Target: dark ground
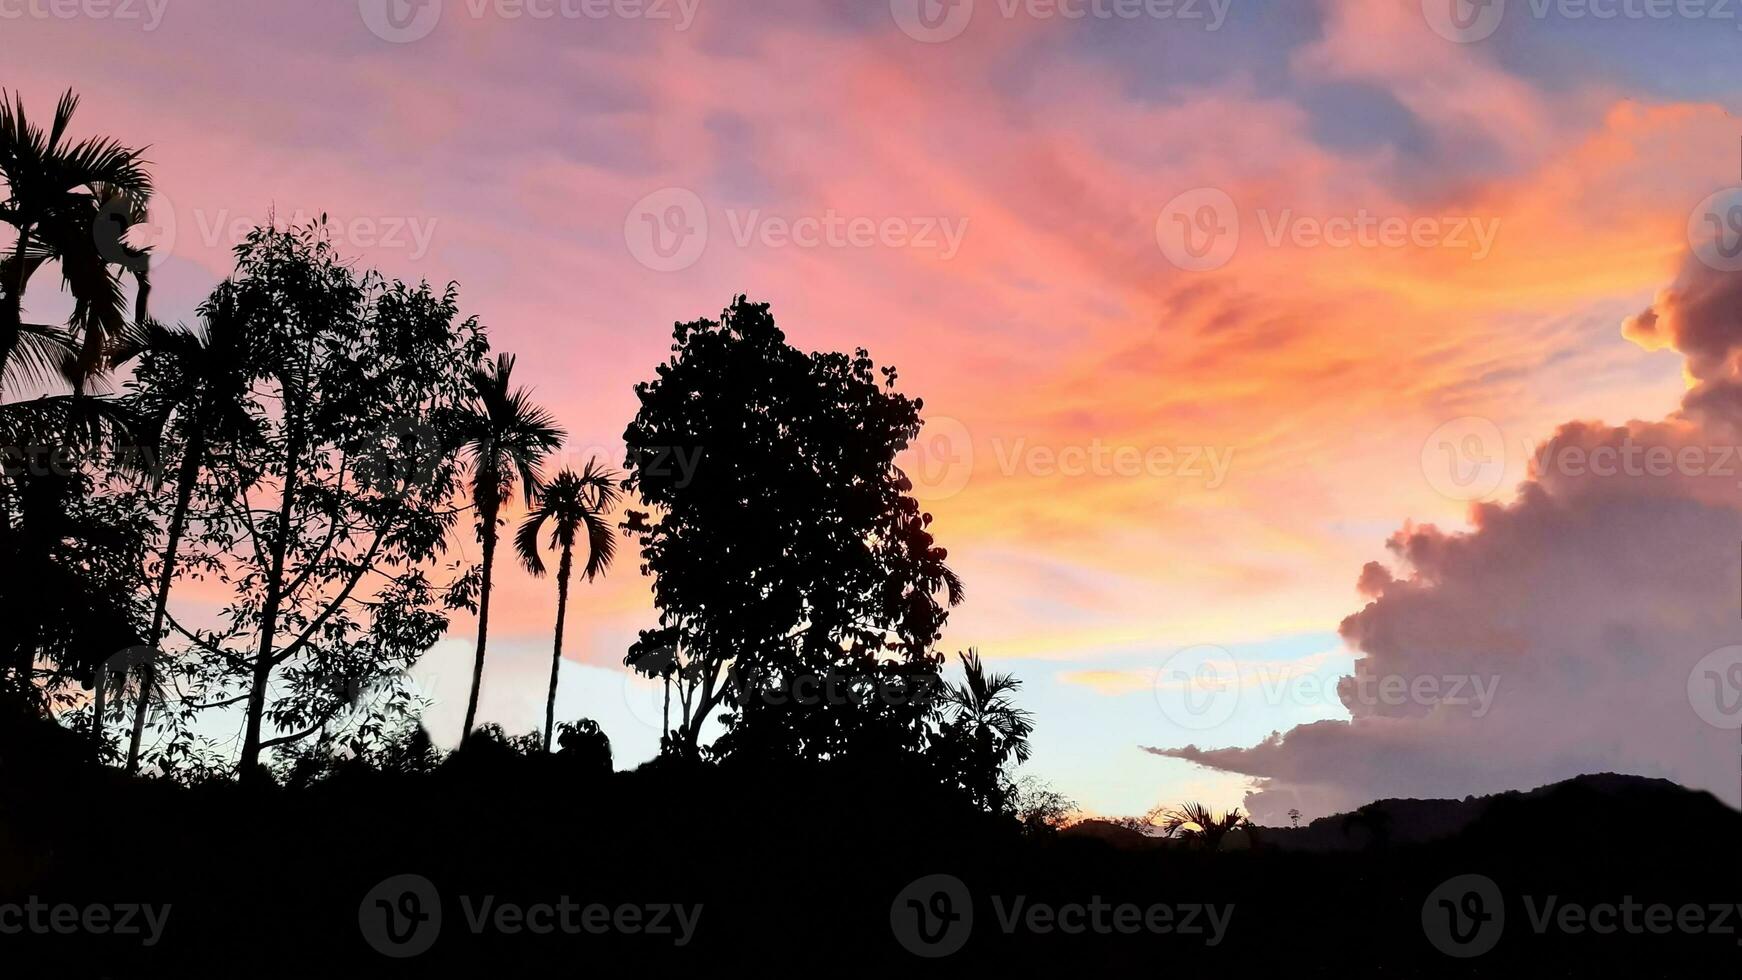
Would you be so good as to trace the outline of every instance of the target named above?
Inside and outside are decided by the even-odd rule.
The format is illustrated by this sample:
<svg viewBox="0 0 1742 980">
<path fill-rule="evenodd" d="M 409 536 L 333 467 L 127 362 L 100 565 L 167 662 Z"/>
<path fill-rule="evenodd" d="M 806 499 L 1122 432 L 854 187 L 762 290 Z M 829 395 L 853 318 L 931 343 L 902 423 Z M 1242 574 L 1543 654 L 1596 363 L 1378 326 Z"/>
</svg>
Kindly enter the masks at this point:
<svg viewBox="0 0 1742 980">
<path fill-rule="evenodd" d="M 1472 803 L 1437 801 L 1386 804 L 1393 817 L 1350 823 L 1335 817 L 1298 831 L 1259 831 L 1251 851 L 1223 852 L 1072 834 L 1025 837 L 1012 822 L 969 812 L 952 798 L 890 774 L 810 766 L 775 771 L 661 768 L 606 774 L 555 757 L 479 759 L 423 775 L 342 774 L 306 789 L 174 786 L 22 755 L 0 753 L 0 903 L 169 903 L 161 940 L 47 931 L 0 935 L 6 976 L 573 976 L 613 970 L 646 976 L 869 975 L 1150 976 L 1205 969 L 1230 977 L 1372 976 L 1733 977 L 1742 961 L 1742 816 L 1710 797 L 1658 781 L 1598 776 Z M 679 948 L 673 935 L 472 933 L 461 897 L 517 903 L 702 904 L 692 941 Z M 1029 905 L 1233 903 L 1225 937 L 1212 947 L 1206 935 L 1005 932 L 998 915 L 1020 895 Z M 1537 902 L 1732 905 L 1727 934 L 1535 932 L 1525 897 Z M 1445 880 L 1483 874 L 1499 887 L 1506 918 L 1492 951 L 1465 960 L 1441 953 L 1424 932 L 1424 902 Z M 442 922 L 427 953 L 391 959 L 366 942 L 367 895 L 385 879 L 419 874 L 439 891 Z M 918 920 L 895 897 L 917 879 L 941 873 L 958 877 L 972 895 L 973 919 L 959 953 L 923 959 L 902 946 L 891 927 Z M 1409 842 L 1450 825 L 1453 836 Z"/>
</svg>

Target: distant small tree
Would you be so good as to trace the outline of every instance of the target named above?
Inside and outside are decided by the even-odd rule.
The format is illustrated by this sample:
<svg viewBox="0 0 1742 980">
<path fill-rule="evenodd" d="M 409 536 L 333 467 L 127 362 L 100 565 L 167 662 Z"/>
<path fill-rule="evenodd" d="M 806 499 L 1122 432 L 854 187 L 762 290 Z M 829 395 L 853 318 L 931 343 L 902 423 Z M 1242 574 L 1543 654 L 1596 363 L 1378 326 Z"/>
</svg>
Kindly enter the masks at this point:
<svg viewBox="0 0 1742 980">
<path fill-rule="evenodd" d="M 1291 808 L 1287 813 L 1291 821 L 1292 826 L 1296 829 L 1299 829 L 1300 820 L 1302 816 L 1302 812 L 1297 808 Z"/>
<path fill-rule="evenodd" d="M 1074 801 L 1056 791 L 1047 783 L 1035 776 L 1028 776 L 1014 783 L 1013 802 L 1016 816 L 1026 834 L 1033 836 L 1048 836 L 1063 828 L 1076 808 Z"/>
<path fill-rule="evenodd" d="M 581 719 L 573 723 L 565 723 L 560 727 L 557 737 L 559 759 L 572 763 L 583 771 L 599 773 L 610 773 L 613 768 L 613 754 L 610 740 L 597 723 L 590 719 Z"/>
</svg>

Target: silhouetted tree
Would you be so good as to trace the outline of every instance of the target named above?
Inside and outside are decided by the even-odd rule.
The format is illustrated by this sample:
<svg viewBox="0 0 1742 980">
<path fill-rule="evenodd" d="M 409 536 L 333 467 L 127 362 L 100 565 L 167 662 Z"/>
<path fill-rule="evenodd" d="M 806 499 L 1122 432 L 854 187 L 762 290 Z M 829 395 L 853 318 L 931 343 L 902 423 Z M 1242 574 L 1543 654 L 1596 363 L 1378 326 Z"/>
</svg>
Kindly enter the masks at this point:
<svg viewBox="0 0 1742 980">
<path fill-rule="evenodd" d="M 239 307 L 238 288 L 228 281 L 217 288 L 200 309 L 204 330 L 172 329 L 153 323 L 133 332 L 117 353 L 120 360 L 138 360 L 131 388 L 151 442 L 158 481 L 162 481 L 164 453 L 180 454 L 174 479 L 175 499 L 168 522 L 167 540 L 159 558 L 151 623 L 146 636 L 147 651 L 141 671 L 126 762 L 128 772 L 137 771 L 150 704 L 157 691 L 156 648 L 163 638 L 167 608 L 186 522 L 209 446 L 249 441 L 256 437 L 263 423 L 249 412 L 248 387 L 266 368 L 254 355 L 246 337 L 247 321 Z"/>
<path fill-rule="evenodd" d="M 441 294 L 352 270 L 335 255 L 322 225 L 285 231 L 258 228 L 237 248 L 237 271 L 228 289 L 250 349 L 265 364 L 248 393 L 247 415 L 259 422 L 258 438 L 207 446 L 212 486 L 194 495 L 178 562 L 232 588 L 219 625 L 205 630 L 164 618 L 194 657 L 173 662 L 185 713 L 245 704 L 240 772 L 252 779 L 266 750 L 324 733 L 335 720 L 360 718 L 365 733 L 378 734 L 408 714 L 409 695 L 394 680 L 446 632 L 439 589 L 427 577 L 457 519 L 458 465 L 449 450 L 458 445 L 461 411 L 470 396 L 469 373 L 487 347 L 476 320 L 459 321 L 454 287 Z"/>
<path fill-rule="evenodd" d="M 38 660 L 44 658 L 51 686 L 66 679 L 68 669 L 83 682 L 96 685 L 101 700 L 102 665 L 109 655 L 139 642 L 130 630 L 111 628 L 134 589 L 117 570 L 147 532 L 122 500 L 92 496 L 111 481 L 92 464 L 109 448 L 130 440 L 137 421 L 127 406 L 114 399 L 80 399 L 52 396 L 7 405 L 0 413 L 0 620 L 8 624 L 0 643 L 0 681 L 33 712 L 50 708 L 49 691 L 38 691 Z M 103 651 L 93 646 L 96 637 L 126 641 Z M 108 612 L 93 609 L 87 617 L 78 604 L 97 600 Z M 91 735 L 98 740 L 100 714 L 93 710 Z"/>
<path fill-rule="evenodd" d="M 1230 833 L 1247 825 L 1247 819 L 1238 807 L 1218 816 L 1209 806 L 1202 803 L 1188 802 L 1161 814 L 1160 825 L 1167 836 L 1177 836 L 1181 839 L 1201 845 L 1210 850 L 1218 849 Z"/>
<path fill-rule="evenodd" d="M 24 292 L 33 274 L 47 263 L 56 262 L 75 305 L 64 341 L 74 354 L 71 361 L 57 364 L 80 391 L 85 379 L 103 367 L 109 347 L 126 324 L 126 303 L 119 279 L 130 271 L 137 283 L 136 319 L 143 321 L 149 287 L 147 253 L 122 241 L 127 228 L 142 221 L 153 188 L 140 154 L 106 137 L 69 142 L 66 134 L 80 99 L 70 91 L 62 95 L 47 131 L 30 120 L 21 97 L 0 91 L 0 177 L 7 185 L 8 198 L 0 205 L 0 221 L 12 226 L 17 235 L 10 254 L 0 259 L 0 364 L 7 363 L 20 343 L 33 344 L 38 355 L 52 345 L 50 328 L 22 323 Z M 0 371 L 0 394 L 4 393 L 5 375 Z"/>
<path fill-rule="evenodd" d="M 475 659 L 462 736 L 462 745 L 474 726 L 480 696 L 488 636 L 490 603 L 501 507 L 511 496 L 518 480 L 530 508 L 539 486 L 539 465 L 546 455 L 560 446 L 565 435 L 547 411 L 532 403 L 529 390 L 511 386 L 515 356 L 504 353 L 493 363 L 477 367 L 469 374 L 473 400 L 461 428 L 462 449 L 470 469 L 472 498 L 476 510 L 479 539 L 482 545 L 482 569 L 477 594 L 478 629 Z"/>
<path fill-rule="evenodd" d="M 113 654 L 140 645 L 143 623 L 136 577 L 151 522 L 122 495 L 93 493 L 94 478 L 82 470 L 76 457 L 62 449 L 38 449 L 8 474 L 15 496 L 14 523 L 0 531 L 0 547 L 6 567 L 0 586 L 0 620 L 6 624 L 0 640 L 7 648 L 7 661 L 15 665 L 11 678 L 14 696 L 40 710 L 69 705 L 65 686 L 70 680 L 101 690 L 106 682 L 101 667 Z M 91 732 L 96 739 L 102 703 L 100 697 L 91 711 Z"/>
<path fill-rule="evenodd" d="M 987 674 L 976 650 L 960 655 L 965 682 L 947 686 L 938 708 L 946 720 L 940 738 L 959 739 L 967 746 L 963 779 L 975 799 L 992 809 L 1001 809 L 1008 795 L 1003 775 L 1004 767 L 1012 761 L 1020 763 L 1029 758 L 1028 739 L 1033 729 L 1030 713 L 1015 706 L 1011 696 L 1021 687 L 1021 681 L 1009 674 Z"/>
<path fill-rule="evenodd" d="M 582 771 L 599 774 L 609 774 L 613 768 L 613 756 L 610 740 L 597 723 L 590 719 L 581 719 L 574 723 L 565 723 L 560 727 L 557 742 L 560 747 L 559 757 Z M 546 751 L 550 748 L 547 740 Z"/>
<path fill-rule="evenodd" d="M 924 745 L 925 693 L 934 687 L 941 658 L 931 648 L 961 590 L 894 460 L 919 431 L 921 403 L 895 392 L 896 371 L 875 368 L 866 352 L 804 354 L 789 344 L 764 305 L 737 298 L 718 320 L 677 324 L 671 356 L 653 380 L 636 386 L 641 410 L 626 431 L 628 483 L 654 511 L 631 513 L 626 528 L 639 537 L 644 571 L 652 575 L 660 623 L 631 654 L 631 665 L 650 676 L 667 676 L 679 649 L 695 698 L 686 708 L 679 750 L 693 754 L 704 720 L 721 707 L 728 732 L 713 748 L 723 754 L 823 759 L 840 755 L 861 735 L 913 752 Z M 859 696 L 804 696 L 804 684 Z"/>
<path fill-rule="evenodd" d="M 555 724 L 555 704 L 562 654 L 567 605 L 575 544 L 583 527 L 586 532 L 587 559 L 582 575 L 591 582 L 608 569 L 615 555 L 614 531 L 605 518 L 619 498 L 618 476 L 590 460 L 580 475 L 566 469 L 538 490 L 537 502 L 518 530 L 515 545 L 521 561 L 532 575 L 542 578 L 546 569 L 540 553 L 540 536 L 547 523 L 550 527 L 550 546 L 560 551 L 557 579 L 558 601 L 544 734 L 544 751 L 550 752 Z"/>
</svg>

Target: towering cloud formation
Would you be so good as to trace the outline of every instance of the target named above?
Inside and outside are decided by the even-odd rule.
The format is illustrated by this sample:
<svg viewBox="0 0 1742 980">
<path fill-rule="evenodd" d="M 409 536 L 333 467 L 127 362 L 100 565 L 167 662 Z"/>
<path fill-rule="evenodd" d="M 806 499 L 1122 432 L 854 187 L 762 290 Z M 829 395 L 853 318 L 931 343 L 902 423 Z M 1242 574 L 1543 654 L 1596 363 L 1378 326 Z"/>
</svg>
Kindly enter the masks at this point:
<svg viewBox="0 0 1742 980">
<path fill-rule="evenodd" d="M 1407 525 L 1390 539 L 1391 563 L 1369 563 L 1358 581 L 1370 604 L 1342 622 L 1341 635 L 1362 657 L 1339 691 L 1353 719 L 1303 725 L 1249 747 L 1150 750 L 1260 780 L 1247 804 L 1262 821 L 1281 821 L 1291 806 L 1322 814 L 1390 796 L 1457 796 L 1529 787 L 1590 771 L 1618 771 L 1670 778 L 1738 803 L 1738 735 L 1702 721 L 1690 703 L 1689 674 L 1713 650 L 1740 642 L 1738 549 L 1742 544 L 1742 408 L 1742 275 L 1716 272 L 1690 257 L 1676 283 L 1624 326 L 1625 335 L 1649 349 L 1672 347 L 1685 355 L 1692 384 L 1680 411 L 1658 422 L 1566 423 L 1535 453 L 1529 477 L 1512 503 L 1478 505 L 1467 533 Z M 1493 688 L 1488 705 L 1471 696 L 1477 684 Z"/>
</svg>

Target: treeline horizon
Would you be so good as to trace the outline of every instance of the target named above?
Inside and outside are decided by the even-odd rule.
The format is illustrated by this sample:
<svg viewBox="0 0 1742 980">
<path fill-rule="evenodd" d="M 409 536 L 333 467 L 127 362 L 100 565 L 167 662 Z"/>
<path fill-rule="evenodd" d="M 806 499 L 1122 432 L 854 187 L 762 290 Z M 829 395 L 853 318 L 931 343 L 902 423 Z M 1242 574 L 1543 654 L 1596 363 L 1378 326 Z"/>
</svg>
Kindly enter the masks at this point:
<svg viewBox="0 0 1742 980">
<path fill-rule="evenodd" d="M 623 664 L 663 688 L 662 760 L 797 759 L 914 768 L 988 812 L 1013 813 L 1011 765 L 1027 759 L 1032 720 L 1011 698 L 1020 681 L 987 671 L 974 651 L 961 654 L 962 683 L 943 680 L 942 626 L 965 594 L 895 458 L 920 430 L 922 402 L 899 393 L 895 369 L 876 366 L 866 351 L 805 353 L 790 345 L 766 306 L 737 295 L 719 317 L 675 325 L 670 356 L 635 391 L 641 408 L 625 429 L 621 470 L 599 457 L 552 472 L 565 427 L 515 379 L 515 354 L 495 351 L 479 317 L 461 312 L 458 286 L 393 280 L 339 255 L 323 223 L 255 228 L 234 248 L 234 269 L 198 306 L 194 325 L 162 324 L 150 313 L 151 253 L 128 238 L 145 221 L 154 185 L 143 153 L 111 139 L 69 136 L 78 98 L 68 91 L 43 127 L 18 97 L 0 93 L 0 219 L 16 236 L 0 262 L 0 521 L 6 567 L 0 701 L 12 723 L 51 722 L 81 737 L 93 760 L 135 775 L 283 783 L 352 759 L 434 752 L 406 673 L 464 611 L 478 619 L 468 701 L 457 752 L 480 738 L 521 751 L 610 757 L 609 736 L 589 719 L 558 719 L 555 700 L 572 588 L 610 574 L 626 541 L 652 584 L 656 620 L 624 654 Z M 551 671 L 543 729 L 521 739 L 478 724 L 478 699 L 488 662 L 492 594 L 504 573 L 553 580 Z M 55 268 L 75 307 L 64 323 L 31 323 L 24 295 Z M 456 544 L 478 542 L 476 561 L 456 556 Z M 212 735 L 218 724 L 239 724 L 236 739 Z"/>
</svg>

